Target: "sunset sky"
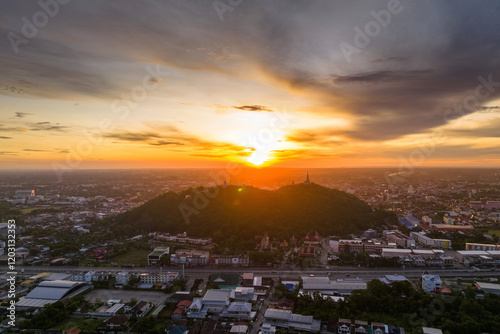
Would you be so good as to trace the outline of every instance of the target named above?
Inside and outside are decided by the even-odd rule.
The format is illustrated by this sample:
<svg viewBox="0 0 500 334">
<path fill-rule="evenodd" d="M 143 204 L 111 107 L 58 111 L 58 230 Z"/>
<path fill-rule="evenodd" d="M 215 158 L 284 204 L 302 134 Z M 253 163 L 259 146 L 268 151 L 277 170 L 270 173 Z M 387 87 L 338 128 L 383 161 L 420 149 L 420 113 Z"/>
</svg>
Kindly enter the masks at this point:
<svg viewBox="0 0 500 334">
<path fill-rule="evenodd" d="M 494 1 L 350 1 L 259 1 L 252 0 L 180 1 L 145 1 L 42 0 L 50 4 L 47 15 L 37 1 L 0 1 L 0 168 L 50 168 L 57 163 L 73 168 L 180 167 L 222 167 L 228 162 L 241 162 L 250 166 L 309 167 L 399 166 L 402 162 L 418 166 L 500 166 L 500 2 Z"/>
</svg>

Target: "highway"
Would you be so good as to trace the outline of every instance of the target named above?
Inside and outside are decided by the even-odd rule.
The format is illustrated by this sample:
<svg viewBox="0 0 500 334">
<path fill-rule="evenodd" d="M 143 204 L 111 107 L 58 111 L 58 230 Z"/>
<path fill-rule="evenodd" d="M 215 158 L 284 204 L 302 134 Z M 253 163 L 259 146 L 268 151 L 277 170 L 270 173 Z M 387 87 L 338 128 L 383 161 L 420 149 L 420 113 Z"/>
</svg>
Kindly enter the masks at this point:
<svg viewBox="0 0 500 334">
<path fill-rule="evenodd" d="M 381 277 L 390 274 L 397 274 L 412 278 L 420 277 L 424 271 L 444 277 L 500 277 L 500 269 L 492 270 L 483 269 L 478 271 L 471 268 L 431 268 L 427 267 L 415 268 L 359 268 L 330 266 L 323 268 L 291 269 L 265 268 L 243 267 L 207 267 L 185 268 L 185 276 L 202 276 L 220 272 L 231 272 L 235 273 L 252 272 L 257 275 L 261 275 L 276 278 L 296 278 L 301 275 L 328 275 L 332 278 L 352 278 L 357 277 L 365 279 L 369 279 Z M 18 265 L 16 269 L 18 274 L 24 273 L 24 275 L 41 273 L 42 272 L 53 272 L 73 274 L 90 271 L 107 272 L 118 272 L 125 271 L 136 274 L 141 273 L 155 273 L 171 271 L 178 272 L 182 272 L 182 267 L 165 267 L 161 268 L 155 267 L 128 268 L 114 267 L 85 267 L 63 266 L 22 266 Z M 7 266 L 0 266 L 2 273 L 9 271 Z"/>
</svg>

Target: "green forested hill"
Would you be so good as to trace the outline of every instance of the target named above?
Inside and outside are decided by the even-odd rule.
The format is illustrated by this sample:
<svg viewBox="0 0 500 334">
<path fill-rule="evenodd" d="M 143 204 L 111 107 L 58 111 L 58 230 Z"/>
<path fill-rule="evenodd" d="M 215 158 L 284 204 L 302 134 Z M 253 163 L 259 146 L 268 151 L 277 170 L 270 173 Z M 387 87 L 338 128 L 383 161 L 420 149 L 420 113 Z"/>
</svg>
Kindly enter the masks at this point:
<svg viewBox="0 0 500 334">
<path fill-rule="evenodd" d="M 373 212 L 370 206 L 356 197 L 341 191 L 327 188 L 314 184 L 297 184 L 283 187 L 274 191 L 264 190 L 247 186 L 242 187 L 234 186 L 190 189 L 179 193 L 170 192 L 157 197 L 141 206 L 116 217 L 113 227 L 114 232 L 119 235 L 132 235 L 145 232 L 158 231 L 173 233 L 187 232 L 189 236 L 212 237 L 218 244 L 232 246 L 239 245 L 247 249 L 255 247 L 255 236 L 268 233 L 271 238 L 288 239 L 293 235 L 298 238 L 309 232 L 317 231 L 322 235 L 335 235 L 344 236 L 351 233 L 357 233 L 367 229 L 382 225 L 388 218 L 391 222 L 396 223 L 395 215 L 387 212 Z"/>
</svg>

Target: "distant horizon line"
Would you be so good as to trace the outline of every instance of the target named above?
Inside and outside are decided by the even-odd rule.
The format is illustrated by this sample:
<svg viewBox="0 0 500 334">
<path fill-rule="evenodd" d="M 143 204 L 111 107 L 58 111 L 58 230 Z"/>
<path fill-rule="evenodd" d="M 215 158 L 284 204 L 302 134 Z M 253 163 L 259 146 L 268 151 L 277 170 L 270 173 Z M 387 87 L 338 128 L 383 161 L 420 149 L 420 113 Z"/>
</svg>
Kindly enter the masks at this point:
<svg viewBox="0 0 500 334">
<path fill-rule="evenodd" d="M 168 169 L 173 170 L 206 169 L 206 170 L 213 169 L 224 169 L 227 167 L 120 167 L 113 168 L 77 168 L 65 170 L 64 172 L 100 170 L 164 170 Z M 286 169 L 309 170 L 332 169 L 396 169 L 401 167 L 399 166 L 361 166 L 339 167 L 259 167 L 241 166 L 242 169 L 254 170 L 265 169 Z M 500 169 L 500 166 L 418 166 L 416 167 L 412 167 L 412 169 Z M 0 168 L 0 172 L 11 171 L 52 171 L 55 169 L 49 168 Z M 409 171 L 400 171 L 404 173 Z"/>
</svg>

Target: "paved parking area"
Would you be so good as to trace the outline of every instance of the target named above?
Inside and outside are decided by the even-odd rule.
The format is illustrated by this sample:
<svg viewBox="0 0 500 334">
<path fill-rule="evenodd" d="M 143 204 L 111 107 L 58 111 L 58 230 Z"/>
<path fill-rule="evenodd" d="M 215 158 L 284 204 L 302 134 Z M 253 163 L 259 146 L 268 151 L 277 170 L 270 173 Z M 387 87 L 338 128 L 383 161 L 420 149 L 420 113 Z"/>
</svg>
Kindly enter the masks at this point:
<svg viewBox="0 0 500 334">
<path fill-rule="evenodd" d="M 162 292 L 148 291 L 119 290 L 95 289 L 88 294 L 84 296 L 87 301 L 94 302 L 99 298 L 104 302 L 110 299 L 115 299 L 120 300 L 125 303 L 130 301 L 133 297 L 134 298 L 139 301 L 151 302 L 155 304 L 159 304 L 164 302 L 172 294 L 167 294 Z"/>
</svg>

